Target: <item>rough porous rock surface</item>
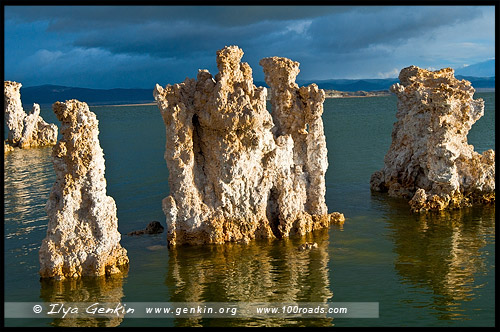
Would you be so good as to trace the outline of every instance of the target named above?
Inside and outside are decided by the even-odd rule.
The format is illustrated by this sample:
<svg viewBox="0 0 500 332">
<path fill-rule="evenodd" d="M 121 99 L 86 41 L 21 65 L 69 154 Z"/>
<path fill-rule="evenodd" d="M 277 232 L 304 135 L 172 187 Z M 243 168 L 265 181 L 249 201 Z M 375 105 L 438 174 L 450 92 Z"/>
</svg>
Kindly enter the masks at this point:
<svg viewBox="0 0 500 332">
<path fill-rule="evenodd" d="M 76 100 L 70 100 L 65 103 L 57 102 L 53 105 L 53 109 L 61 123 L 62 138 L 53 149 L 53 162 L 56 175 L 56 181 L 51 191 L 46 207 L 49 220 L 46 238 L 43 241 L 39 253 L 41 277 L 48 278 L 52 277 L 61 279 L 70 277 L 107 275 L 120 272 L 118 267 L 128 265 L 127 251 L 119 245 L 121 236 L 117 229 L 116 205 L 112 197 L 106 195 L 105 164 L 103 154 L 98 138 L 98 121 L 94 113 L 90 112 L 87 104 Z"/>
<path fill-rule="evenodd" d="M 43 120 L 40 114 L 40 108 L 38 104 L 34 104 L 32 111 L 28 114 L 25 113 L 22 106 L 20 92 L 21 84 L 16 82 L 8 81 L 4 81 L 4 109 L 7 126 L 9 130 L 8 135 L 7 144 L 13 147 L 18 147 L 23 149 L 42 146 L 55 145 L 57 140 L 58 127 L 54 124 L 49 124 Z M 6 153 L 9 150 L 5 149 Z"/>
<path fill-rule="evenodd" d="M 484 103 L 482 99 L 473 100 L 474 89 L 468 81 L 455 79 L 453 69 L 447 68 L 436 71 L 429 71 L 412 66 L 403 69 L 399 76 L 401 84 L 397 83 L 390 88 L 398 97 L 397 121 L 394 125 L 392 135 L 392 143 L 384 160 L 384 168 L 372 175 L 370 183 L 373 191 L 387 191 L 390 196 L 408 198 L 412 211 L 416 212 L 468 206 L 474 203 L 488 203 L 495 201 L 495 152 L 489 149 L 481 154 L 474 151 L 474 146 L 467 144 L 467 135 L 472 126 L 484 113 Z"/>
<path fill-rule="evenodd" d="M 240 62 L 244 52 L 234 45 L 217 51 L 217 65 L 220 72 L 214 77 L 206 70 L 200 70 L 196 79 L 186 79 L 184 83 L 155 88 L 154 95 L 166 126 L 166 146 L 165 157 L 169 171 L 170 195 L 163 200 L 163 209 L 166 215 L 168 245 L 185 244 L 221 243 L 229 241 L 246 241 L 256 238 L 280 238 L 295 234 L 301 234 L 327 226 L 332 222 L 344 222 L 344 216 L 339 213 L 328 214 L 324 198 L 325 192 L 324 175 L 328 166 L 326 146 L 321 115 L 323 110 L 324 92 L 315 85 L 299 89 L 295 82 L 299 64 L 284 58 L 270 58 L 262 60 L 267 82 L 272 88 L 273 115 L 266 110 L 267 89 L 253 85 L 252 70 L 248 64 Z"/>
</svg>

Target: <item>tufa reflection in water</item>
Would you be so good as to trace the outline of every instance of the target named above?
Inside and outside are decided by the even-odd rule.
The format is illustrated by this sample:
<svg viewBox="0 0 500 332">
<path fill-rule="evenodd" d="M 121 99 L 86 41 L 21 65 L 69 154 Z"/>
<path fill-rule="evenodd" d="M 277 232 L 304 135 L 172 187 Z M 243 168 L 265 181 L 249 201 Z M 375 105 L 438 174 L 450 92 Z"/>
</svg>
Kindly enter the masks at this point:
<svg viewBox="0 0 500 332">
<path fill-rule="evenodd" d="M 332 295 L 328 267 L 328 255 L 329 239 L 328 229 L 321 229 L 300 237 L 295 237 L 279 240 L 257 240 L 245 245 L 231 243 L 201 247 L 189 247 L 175 248 L 169 252 L 168 270 L 165 284 L 172 290 L 170 302 L 296 302 L 324 302 L 331 301 Z M 285 319 L 271 318 L 259 320 L 231 319 L 209 319 L 200 317 L 176 319 L 175 325 L 180 326 L 333 326 L 332 318 L 310 319 Z M 305 242 L 316 242 L 319 247 L 301 251 L 297 248 Z"/>
<path fill-rule="evenodd" d="M 47 167 L 51 162 L 52 147 L 45 147 L 43 148 L 34 148 L 30 150 L 18 150 L 4 157 L 4 206 L 6 214 L 11 213 L 16 214 L 16 219 L 25 220 L 31 220 L 27 217 L 34 208 L 45 205 L 50 190 L 51 184 L 55 178 L 52 167 Z"/>
<path fill-rule="evenodd" d="M 39 249 L 41 237 L 47 226 L 47 216 L 44 209 L 50 190 L 55 178 L 51 163 L 51 146 L 26 150 L 18 149 L 4 156 L 4 241 L 5 258 L 9 273 L 5 274 L 6 285 L 11 285 L 12 280 L 18 280 L 20 275 L 24 276 L 37 269 L 37 257 L 34 256 Z"/>
<path fill-rule="evenodd" d="M 459 210 L 442 211 L 423 215 L 406 213 L 402 209 L 399 200 L 386 200 L 393 205 L 386 216 L 394 243 L 394 252 L 398 255 L 394 265 L 397 272 L 403 279 L 404 283 L 426 288 L 432 292 L 432 303 L 421 303 L 411 297 L 407 301 L 417 307 L 424 306 L 432 308 L 440 320 L 471 319 L 465 313 L 463 306 L 478 297 L 478 288 L 485 287 L 485 283 L 480 284 L 476 279 L 491 272 L 494 266 L 488 259 L 488 250 L 484 249 L 495 235 L 495 206 L 466 208 Z M 490 303 L 493 308 L 495 303 Z"/>
<path fill-rule="evenodd" d="M 128 270 L 124 268 L 121 274 L 113 275 L 106 277 L 83 277 L 75 279 L 71 279 L 59 280 L 43 278 L 40 279 L 41 288 L 40 293 L 40 298 L 49 303 L 64 302 L 79 302 L 120 303 L 124 296 L 123 289 L 123 280 L 126 278 Z M 52 326 L 63 327 L 112 327 L 119 326 L 123 319 L 122 317 L 90 318 L 76 318 L 66 317 L 64 318 L 54 318 L 51 323 Z"/>
</svg>

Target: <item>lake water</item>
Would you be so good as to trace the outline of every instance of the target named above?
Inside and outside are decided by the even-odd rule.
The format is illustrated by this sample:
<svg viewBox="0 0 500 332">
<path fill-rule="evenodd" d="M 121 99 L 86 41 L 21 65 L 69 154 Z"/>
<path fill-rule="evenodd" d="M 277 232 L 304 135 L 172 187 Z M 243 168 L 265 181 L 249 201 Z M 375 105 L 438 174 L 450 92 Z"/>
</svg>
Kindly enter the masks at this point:
<svg viewBox="0 0 500 332">
<path fill-rule="evenodd" d="M 55 178 L 51 160 L 51 148 L 16 151 L 5 156 L 4 191 L 4 301 L 9 302 L 209 302 L 379 302 L 379 318 L 318 318 L 314 319 L 244 318 L 141 319 L 137 318 L 83 319 L 5 319 L 6 326 L 495 326 L 495 206 L 477 207 L 448 212 L 419 215 L 411 213 L 405 201 L 370 192 L 369 180 L 372 173 L 382 168 L 384 156 L 389 147 L 396 110 L 396 97 L 390 97 L 326 99 L 323 116 L 330 165 L 326 177 L 327 188 L 326 201 L 330 212 L 339 211 L 346 216 L 346 224 L 308 234 L 304 237 L 215 246 L 166 248 L 166 234 L 129 237 L 128 232 L 144 228 L 151 220 L 159 220 L 165 227 L 165 218 L 161 208 L 161 200 L 168 195 L 168 172 L 164 158 L 165 130 L 159 110 L 154 106 L 90 107 L 99 120 L 100 138 L 106 161 L 107 194 L 115 198 L 123 247 L 127 248 L 130 261 L 129 273 L 111 278 L 85 278 L 74 281 L 41 282 L 39 278 L 38 250 L 46 232 L 47 218 L 44 207 Z M 480 152 L 495 147 L 495 93 L 477 93 L 486 103 L 485 116 L 474 125 L 469 135 L 469 142 Z M 299 253 L 296 247 L 307 240 L 318 242 L 318 249 Z M 59 124 L 50 108 L 42 107 L 42 115 L 46 121 Z"/>
</svg>

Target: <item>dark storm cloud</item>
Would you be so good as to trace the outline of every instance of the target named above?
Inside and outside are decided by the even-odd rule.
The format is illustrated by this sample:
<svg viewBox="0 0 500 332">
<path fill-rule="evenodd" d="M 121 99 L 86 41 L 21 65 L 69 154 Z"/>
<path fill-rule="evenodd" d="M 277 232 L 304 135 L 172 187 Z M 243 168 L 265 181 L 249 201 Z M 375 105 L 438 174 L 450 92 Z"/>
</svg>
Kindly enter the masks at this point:
<svg viewBox="0 0 500 332">
<path fill-rule="evenodd" d="M 194 23 L 187 21 L 175 21 L 168 24 L 157 22 L 128 26 L 105 33 L 101 30 L 92 31 L 76 38 L 74 45 L 88 48 L 97 47 L 108 50 L 114 53 L 141 54 L 148 54 L 161 57 L 182 57 L 188 53 L 209 52 L 213 53 L 215 48 L 220 48 L 230 44 L 237 44 L 241 47 L 250 46 L 262 36 L 273 36 L 277 30 L 283 29 L 278 22 L 266 22 L 251 24 L 244 27 L 227 27 L 223 28 L 201 23 Z"/>
<path fill-rule="evenodd" d="M 375 13 L 369 12 L 359 12 L 355 11 L 336 16 L 334 20 L 329 17 L 322 17 L 313 21 L 308 31 L 312 38 L 311 46 L 319 51 L 328 52 L 335 52 L 335 54 L 350 53 L 375 45 L 396 45 L 407 42 L 411 38 L 424 35 L 430 31 L 442 26 L 449 26 L 461 22 L 471 20 L 481 15 L 481 11 L 477 8 L 465 7 L 434 7 L 388 7 L 383 11 Z"/>
<path fill-rule="evenodd" d="M 408 6 L 219 6 L 167 6 L 159 7 L 137 6 L 51 6 L 5 6 L 5 71 L 10 75 L 41 84 L 72 80 L 68 73 L 87 86 L 94 84 L 125 87 L 136 82 L 135 86 L 149 86 L 163 79 L 162 84 L 181 81 L 187 76 L 195 78 L 198 68 L 207 68 L 215 75 L 215 52 L 227 45 L 238 45 L 245 53 L 243 60 L 253 67 L 255 80 L 263 80 L 263 73 L 258 63 L 261 58 L 269 56 L 282 56 L 301 62 L 301 79 L 313 79 L 397 76 L 397 70 L 409 64 L 424 66 L 439 66 L 443 63 L 474 63 L 494 56 L 494 7 Z"/>
<path fill-rule="evenodd" d="M 251 49 L 255 47 L 266 50 L 277 49 L 279 45 L 290 49 L 289 43 L 294 43 L 294 47 L 305 46 L 304 41 L 297 37 L 295 31 L 288 29 L 302 20 L 308 20 L 323 16 L 357 10 L 355 7 L 321 6 L 201 6 L 126 7 L 108 7 L 104 6 L 90 7 L 73 6 L 65 7 L 42 7 L 8 7 L 9 19 L 18 22 L 47 22 L 47 33 L 62 36 L 72 35 L 72 47 L 97 48 L 116 54 L 150 55 L 154 57 L 171 58 L 180 58 L 213 55 L 216 50 L 228 45 L 238 45 L 250 54 L 255 53 Z"/>
<path fill-rule="evenodd" d="M 472 19 L 480 15 L 480 9 L 468 7 L 352 7 L 320 6 L 209 6 L 119 7 L 90 7 L 71 6 L 67 7 L 12 7 L 10 15 L 20 20 L 32 21 L 39 20 L 48 20 L 48 31 L 66 34 L 71 33 L 75 34 L 73 46 L 88 48 L 98 47 L 114 53 L 145 54 L 162 57 L 182 57 L 189 53 L 210 52 L 229 44 L 237 44 L 241 47 L 281 44 L 287 48 L 287 44 L 293 43 L 296 49 L 309 48 L 321 53 L 349 53 L 378 44 L 393 45 L 406 42 L 410 38 L 421 35 L 437 27 Z M 300 34 L 289 31 L 288 27 L 308 20 L 312 23 Z"/>
<path fill-rule="evenodd" d="M 59 6 L 51 7 L 41 6 L 19 7 L 13 6 L 9 8 L 11 17 L 26 21 L 50 20 L 49 30 L 58 31 L 78 30 L 89 28 L 117 27 L 132 24 L 140 24 L 146 22 L 169 22 L 179 20 L 188 20 L 194 23 L 201 23 L 225 27 L 232 26 L 242 26 L 264 21 L 281 21 L 319 17 L 330 14 L 341 13 L 352 10 L 356 7 L 344 6 Z"/>
</svg>

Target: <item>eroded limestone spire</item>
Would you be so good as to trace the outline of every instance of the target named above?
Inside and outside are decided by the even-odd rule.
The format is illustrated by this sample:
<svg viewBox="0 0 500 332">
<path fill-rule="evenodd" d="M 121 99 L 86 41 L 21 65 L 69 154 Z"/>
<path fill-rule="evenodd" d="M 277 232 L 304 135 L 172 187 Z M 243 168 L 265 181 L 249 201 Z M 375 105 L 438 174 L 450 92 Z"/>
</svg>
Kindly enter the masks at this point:
<svg viewBox="0 0 500 332">
<path fill-rule="evenodd" d="M 394 125 L 392 135 L 392 143 L 384 159 L 384 168 L 371 176 L 371 188 L 375 191 L 388 191 L 390 196 L 407 198 L 413 211 L 441 210 L 447 208 L 456 208 L 477 203 L 495 202 L 495 152 L 489 149 L 481 154 L 474 151 L 474 146 L 467 144 L 467 135 L 472 126 L 484 113 L 484 103 L 482 99 L 473 100 L 475 90 L 468 81 L 455 79 L 453 69 L 447 68 L 436 71 L 430 71 L 413 66 L 402 69 L 399 76 L 400 82 L 390 88 L 398 97 L 397 121 Z"/>
<path fill-rule="evenodd" d="M 18 147 L 23 149 L 40 146 L 55 145 L 57 140 L 58 127 L 54 124 L 49 124 L 43 120 L 40 114 L 40 108 L 38 104 L 34 104 L 32 111 L 28 114 L 25 113 L 22 106 L 20 93 L 21 83 L 9 81 L 4 81 L 4 108 L 6 124 L 9 130 L 6 144 L 11 147 Z M 6 152 L 11 150 L 4 142 Z"/>
<path fill-rule="evenodd" d="M 298 70 L 298 63 L 282 58 L 262 59 L 267 82 L 273 87 L 272 99 L 273 116 L 266 110 L 267 89 L 253 85 L 252 70 L 248 64 L 240 61 L 244 52 L 234 45 L 217 51 L 217 65 L 220 72 L 214 77 L 206 70 L 200 70 L 197 79 L 186 79 L 183 83 L 155 88 L 154 95 L 166 126 L 166 144 L 165 157 L 169 171 L 170 195 L 163 200 L 163 209 L 166 214 L 168 245 L 187 244 L 220 243 L 231 241 L 245 241 L 256 238 L 286 237 L 293 234 L 303 234 L 317 228 L 326 227 L 332 222 L 344 222 L 344 216 L 339 213 L 328 214 L 324 198 L 325 191 L 324 176 L 328 164 L 326 146 L 321 118 L 324 92 L 313 85 L 299 89 L 294 81 Z M 288 75 L 290 86 L 284 87 L 273 83 Z M 287 69 L 281 67 L 294 63 Z"/>
<path fill-rule="evenodd" d="M 95 114 L 90 111 L 87 104 L 76 100 L 57 102 L 53 105 L 53 110 L 60 121 L 62 138 L 53 149 L 53 162 L 56 175 L 56 181 L 51 191 L 46 207 L 49 220 L 46 238 L 42 242 L 39 253 L 41 277 L 62 279 L 71 277 L 108 275 L 120 272 L 119 267 L 128 265 L 127 251 L 119 244 L 121 236 L 117 229 L 118 225 L 114 198 L 106 195 L 105 163 L 98 137 L 98 121 Z"/>
</svg>

